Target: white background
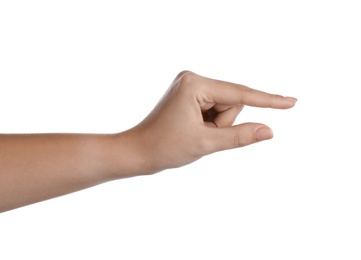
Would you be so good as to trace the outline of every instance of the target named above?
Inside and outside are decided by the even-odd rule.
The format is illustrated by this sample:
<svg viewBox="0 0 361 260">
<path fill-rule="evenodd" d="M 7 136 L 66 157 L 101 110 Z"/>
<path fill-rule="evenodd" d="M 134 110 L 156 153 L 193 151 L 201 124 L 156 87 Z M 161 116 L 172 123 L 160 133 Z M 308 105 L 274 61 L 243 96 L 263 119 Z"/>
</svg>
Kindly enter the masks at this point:
<svg viewBox="0 0 361 260">
<path fill-rule="evenodd" d="M 0 259 L 20 259 L 335 259 L 361 259 L 361 232 L 360 101 L 358 97 L 361 84 L 361 16 L 357 1 L 108 1 L 74 1 L 0 1 L 0 133 L 52 132 L 111 133 L 126 130 L 142 120 L 158 101 L 178 72 L 186 68 L 202 75 L 243 84 L 269 92 L 298 97 L 299 101 L 293 109 L 287 111 L 266 109 L 246 108 L 238 118 L 237 123 L 248 121 L 263 122 L 272 127 L 275 135 L 273 140 L 235 150 L 213 154 L 185 167 L 151 176 L 122 180 L 0 214 Z"/>
</svg>

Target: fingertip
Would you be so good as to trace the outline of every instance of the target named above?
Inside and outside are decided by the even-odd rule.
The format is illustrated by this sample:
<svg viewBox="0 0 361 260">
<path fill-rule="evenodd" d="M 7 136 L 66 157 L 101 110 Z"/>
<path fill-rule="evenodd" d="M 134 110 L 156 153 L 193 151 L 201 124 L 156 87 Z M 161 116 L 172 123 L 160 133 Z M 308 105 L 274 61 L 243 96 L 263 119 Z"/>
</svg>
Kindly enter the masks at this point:
<svg viewBox="0 0 361 260">
<path fill-rule="evenodd" d="M 287 103 L 289 108 L 293 107 L 296 103 L 298 100 L 297 98 L 287 96 L 285 97 L 284 98 L 284 99 Z"/>
<path fill-rule="evenodd" d="M 273 132 L 271 128 L 264 126 L 261 127 L 256 130 L 256 137 L 257 141 L 261 141 L 268 140 L 272 138 L 273 138 Z"/>
</svg>

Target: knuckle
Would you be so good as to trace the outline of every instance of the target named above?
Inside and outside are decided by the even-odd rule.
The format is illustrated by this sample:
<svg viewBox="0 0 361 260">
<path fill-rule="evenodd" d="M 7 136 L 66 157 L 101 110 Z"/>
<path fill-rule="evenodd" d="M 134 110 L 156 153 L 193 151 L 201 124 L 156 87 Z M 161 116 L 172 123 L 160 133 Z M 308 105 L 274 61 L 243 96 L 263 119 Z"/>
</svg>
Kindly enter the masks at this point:
<svg viewBox="0 0 361 260">
<path fill-rule="evenodd" d="M 195 73 L 186 70 L 179 73 L 176 78 L 174 88 L 183 93 L 189 93 L 189 92 L 194 90 L 194 86 L 198 85 L 196 83 L 198 77 Z"/>
<path fill-rule="evenodd" d="M 180 85 L 187 85 L 193 82 L 196 78 L 196 74 L 193 73 L 193 72 L 185 70 L 185 71 L 180 72 L 177 77 L 179 82 L 182 84 Z"/>
<path fill-rule="evenodd" d="M 176 79 L 179 79 L 184 75 L 188 73 L 192 73 L 192 72 L 188 70 L 184 70 L 180 72 L 179 72 L 176 77 Z"/>
<path fill-rule="evenodd" d="M 242 132 L 238 131 L 234 133 L 233 140 L 233 146 L 237 148 L 237 147 L 241 147 L 245 145 L 244 134 L 243 136 Z"/>
</svg>

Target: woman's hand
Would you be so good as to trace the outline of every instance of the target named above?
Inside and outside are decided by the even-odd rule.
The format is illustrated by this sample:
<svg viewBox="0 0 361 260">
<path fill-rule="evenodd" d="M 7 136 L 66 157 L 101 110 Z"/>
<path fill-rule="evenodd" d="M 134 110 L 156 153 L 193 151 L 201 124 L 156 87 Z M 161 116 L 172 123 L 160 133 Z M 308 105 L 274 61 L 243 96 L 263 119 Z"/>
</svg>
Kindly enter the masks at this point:
<svg viewBox="0 0 361 260">
<path fill-rule="evenodd" d="M 248 123 L 232 126 L 237 116 L 245 105 L 252 106 L 285 109 L 292 108 L 297 100 L 294 98 L 271 94 L 252 89 L 245 86 L 203 77 L 188 71 L 183 71 L 174 80 L 168 90 L 151 113 L 141 123 L 131 130 L 135 135 L 139 154 L 143 165 L 143 173 L 154 173 L 165 169 L 183 166 L 192 162 L 208 154 L 227 149 L 236 148 L 272 138 L 272 131 L 268 126 L 258 123 Z"/>
</svg>

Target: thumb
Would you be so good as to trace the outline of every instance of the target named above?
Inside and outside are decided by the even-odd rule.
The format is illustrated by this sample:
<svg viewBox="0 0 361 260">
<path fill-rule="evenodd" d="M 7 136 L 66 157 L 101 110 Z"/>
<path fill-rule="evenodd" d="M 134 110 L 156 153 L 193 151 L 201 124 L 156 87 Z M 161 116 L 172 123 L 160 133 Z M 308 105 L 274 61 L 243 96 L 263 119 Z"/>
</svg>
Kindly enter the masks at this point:
<svg viewBox="0 0 361 260">
<path fill-rule="evenodd" d="M 212 144 L 208 147 L 211 149 L 210 153 L 230 149 L 242 147 L 251 144 L 265 140 L 271 139 L 273 137 L 273 133 L 271 129 L 267 126 L 262 124 L 256 123 L 246 123 L 242 124 L 229 127 L 219 128 L 209 128 L 209 133 L 208 138 L 210 138 L 209 143 Z"/>
</svg>

